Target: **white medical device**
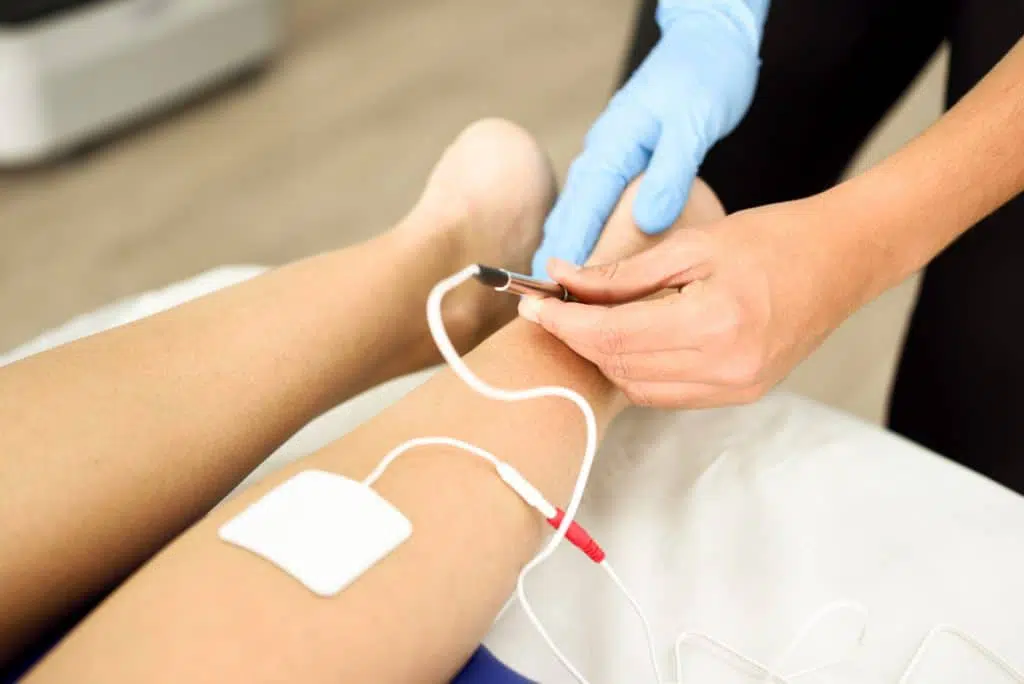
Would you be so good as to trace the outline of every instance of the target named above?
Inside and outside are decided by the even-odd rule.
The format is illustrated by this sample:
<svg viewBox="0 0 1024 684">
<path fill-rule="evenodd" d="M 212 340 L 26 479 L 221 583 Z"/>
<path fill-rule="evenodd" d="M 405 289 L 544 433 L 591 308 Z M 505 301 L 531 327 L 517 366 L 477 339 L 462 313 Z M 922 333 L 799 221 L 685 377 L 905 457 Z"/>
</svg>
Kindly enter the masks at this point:
<svg viewBox="0 0 1024 684">
<path fill-rule="evenodd" d="M 337 474 L 316 470 L 304 470 L 269 492 L 222 527 L 219 532 L 221 539 L 251 551 L 273 563 L 300 581 L 313 593 L 325 597 L 336 595 L 410 537 L 413 526 L 402 513 L 368 486 Z"/>
<path fill-rule="evenodd" d="M 78 147 L 147 116 L 156 114 L 223 80 L 265 64 L 279 42 L 281 22 L 279 0 L 4 0 L 0 5 L 0 166 L 15 166 L 41 161 Z"/>
</svg>

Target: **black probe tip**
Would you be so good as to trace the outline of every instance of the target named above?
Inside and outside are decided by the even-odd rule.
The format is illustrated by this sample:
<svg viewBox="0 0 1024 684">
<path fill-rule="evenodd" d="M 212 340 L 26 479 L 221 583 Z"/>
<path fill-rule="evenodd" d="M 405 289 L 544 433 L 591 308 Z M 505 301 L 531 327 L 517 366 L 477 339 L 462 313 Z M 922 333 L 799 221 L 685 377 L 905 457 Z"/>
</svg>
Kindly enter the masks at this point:
<svg viewBox="0 0 1024 684">
<path fill-rule="evenodd" d="M 478 271 L 475 277 L 483 284 L 493 288 L 504 288 L 510 283 L 510 275 L 504 270 L 477 264 Z"/>
</svg>

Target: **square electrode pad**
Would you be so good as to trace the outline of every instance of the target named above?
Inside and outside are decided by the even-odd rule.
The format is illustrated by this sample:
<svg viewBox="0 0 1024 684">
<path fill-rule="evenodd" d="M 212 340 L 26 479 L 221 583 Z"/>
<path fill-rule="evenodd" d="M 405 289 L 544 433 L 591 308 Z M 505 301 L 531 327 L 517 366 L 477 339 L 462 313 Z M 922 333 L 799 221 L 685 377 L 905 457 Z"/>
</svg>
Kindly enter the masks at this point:
<svg viewBox="0 0 1024 684">
<path fill-rule="evenodd" d="M 220 528 L 220 538 L 261 556 L 302 582 L 309 590 L 321 596 L 332 596 L 344 589 L 408 538 L 412 530 L 411 523 L 400 511 L 369 487 L 339 475 L 317 470 L 306 470 L 296 475 L 269 492 Z"/>
</svg>

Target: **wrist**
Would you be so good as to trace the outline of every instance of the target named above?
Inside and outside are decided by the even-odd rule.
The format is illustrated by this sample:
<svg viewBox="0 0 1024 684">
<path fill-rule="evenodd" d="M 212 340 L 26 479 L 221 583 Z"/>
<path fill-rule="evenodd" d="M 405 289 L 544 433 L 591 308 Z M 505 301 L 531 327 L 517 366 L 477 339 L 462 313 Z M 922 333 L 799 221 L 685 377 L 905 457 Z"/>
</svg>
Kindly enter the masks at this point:
<svg viewBox="0 0 1024 684">
<path fill-rule="evenodd" d="M 822 282 L 835 282 L 835 292 L 824 294 L 843 303 L 844 317 L 849 315 L 904 279 L 900 255 L 895 245 L 885 239 L 885 232 L 877 230 L 877 216 L 870 210 L 871 205 L 856 188 L 852 188 L 844 183 L 800 201 L 814 218 L 808 227 L 812 233 L 804 238 L 819 245 L 817 260 Z"/>
<path fill-rule="evenodd" d="M 898 168 L 890 168 L 892 158 L 865 173 L 840 184 L 822 194 L 823 201 L 828 207 L 827 214 L 839 237 L 868 268 L 869 297 L 873 298 L 900 283 L 919 270 L 938 253 L 947 241 L 938 238 L 946 233 L 940 225 L 949 218 L 942 206 L 941 195 L 932 197 L 926 190 L 929 184 L 919 174 Z"/>
<path fill-rule="evenodd" d="M 657 23 L 663 34 L 687 24 L 687 19 L 698 19 L 699 30 L 706 32 L 707 28 L 701 18 L 706 18 L 721 22 L 720 30 L 729 30 L 744 37 L 756 54 L 760 44 L 767 11 L 767 2 L 763 0 L 704 0 L 697 2 L 690 0 L 659 0 L 655 15 Z"/>
</svg>

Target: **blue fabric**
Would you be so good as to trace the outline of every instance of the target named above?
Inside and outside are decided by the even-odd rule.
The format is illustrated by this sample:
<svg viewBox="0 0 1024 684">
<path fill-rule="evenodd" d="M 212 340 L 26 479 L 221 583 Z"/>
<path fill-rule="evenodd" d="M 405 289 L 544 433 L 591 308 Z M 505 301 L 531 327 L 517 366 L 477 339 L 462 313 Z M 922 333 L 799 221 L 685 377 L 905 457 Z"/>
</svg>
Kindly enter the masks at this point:
<svg viewBox="0 0 1024 684">
<path fill-rule="evenodd" d="M 535 684 L 530 680 L 523 677 L 506 666 L 484 647 L 480 647 L 474 654 L 461 672 L 452 680 L 452 684 Z"/>
</svg>

